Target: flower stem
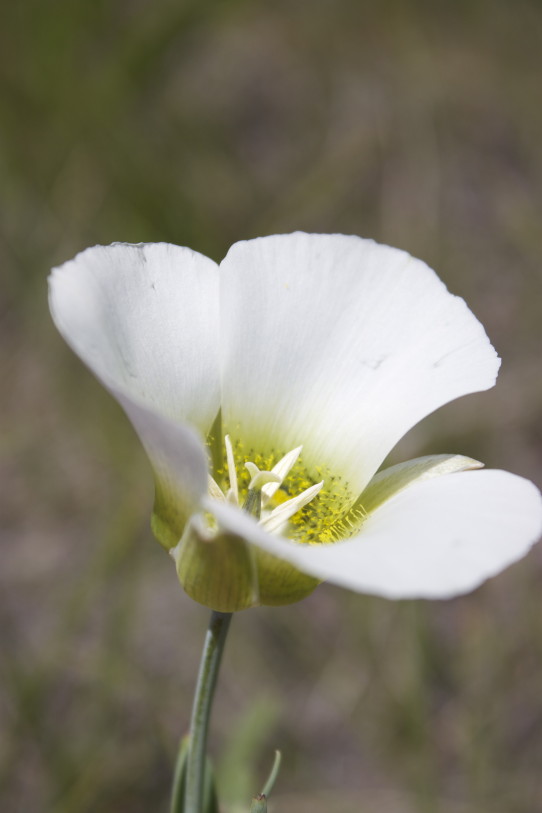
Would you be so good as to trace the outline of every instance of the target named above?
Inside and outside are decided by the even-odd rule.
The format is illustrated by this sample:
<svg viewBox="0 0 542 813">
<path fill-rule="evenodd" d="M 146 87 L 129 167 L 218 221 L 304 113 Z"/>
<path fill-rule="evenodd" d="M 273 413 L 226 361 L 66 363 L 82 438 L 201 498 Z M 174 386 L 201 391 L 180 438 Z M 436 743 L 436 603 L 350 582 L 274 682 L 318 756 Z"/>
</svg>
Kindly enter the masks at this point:
<svg viewBox="0 0 542 813">
<path fill-rule="evenodd" d="M 207 732 L 215 687 L 222 654 L 232 614 L 213 611 L 211 617 L 203 648 L 192 711 L 189 748 L 186 771 L 186 789 L 184 813 L 202 813 L 203 787 L 206 753 Z"/>
</svg>

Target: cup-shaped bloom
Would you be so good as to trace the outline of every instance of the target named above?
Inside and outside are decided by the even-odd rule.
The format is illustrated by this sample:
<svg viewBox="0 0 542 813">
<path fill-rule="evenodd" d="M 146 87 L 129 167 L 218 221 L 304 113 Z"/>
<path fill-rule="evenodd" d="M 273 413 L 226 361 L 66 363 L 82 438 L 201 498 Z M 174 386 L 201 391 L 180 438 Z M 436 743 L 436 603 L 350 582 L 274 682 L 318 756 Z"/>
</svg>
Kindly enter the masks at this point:
<svg viewBox="0 0 542 813">
<path fill-rule="evenodd" d="M 232 611 L 259 604 L 285 604 L 306 596 L 324 579 L 356 590 L 391 597 L 447 597 L 468 591 L 525 554 L 542 531 L 542 500 L 531 482 L 507 472 L 482 470 L 478 461 L 452 454 L 420 458 L 379 471 L 384 459 L 402 436 L 422 418 L 454 398 L 493 386 L 500 362 L 483 329 L 463 300 L 449 293 L 432 269 L 404 252 L 357 237 L 295 233 L 235 243 L 220 266 L 195 251 L 167 244 L 118 245 L 90 248 L 51 273 L 50 302 L 54 322 L 68 343 L 121 404 L 143 442 L 154 470 L 156 490 L 152 526 L 157 539 L 174 555 L 181 584 L 192 598 L 217 610 Z"/>
</svg>

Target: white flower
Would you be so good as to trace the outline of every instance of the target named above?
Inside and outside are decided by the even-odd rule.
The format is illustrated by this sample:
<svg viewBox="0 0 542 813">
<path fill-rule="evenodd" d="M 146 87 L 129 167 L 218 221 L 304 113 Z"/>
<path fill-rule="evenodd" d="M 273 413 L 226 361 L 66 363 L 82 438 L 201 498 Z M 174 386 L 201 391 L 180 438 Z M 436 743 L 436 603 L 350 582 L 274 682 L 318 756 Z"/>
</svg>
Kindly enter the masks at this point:
<svg viewBox="0 0 542 813">
<path fill-rule="evenodd" d="M 64 338 L 123 406 L 143 442 L 154 469 L 156 488 L 153 528 L 158 540 L 175 555 L 180 581 L 191 596 L 216 610 L 231 611 L 260 603 L 279 604 L 300 599 L 325 579 L 358 591 L 392 597 L 447 597 L 470 590 L 525 554 L 542 532 L 542 500 L 533 483 L 507 472 L 478 470 L 482 465 L 466 457 L 448 455 L 420 458 L 376 473 L 395 443 L 424 416 L 456 397 L 493 386 L 500 362 L 484 331 L 463 300 L 451 295 L 429 267 L 403 252 L 356 237 L 296 233 L 236 243 L 220 266 L 194 251 L 166 244 L 124 245 L 91 248 L 53 272 L 49 286 L 52 316 Z"/>
</svg>

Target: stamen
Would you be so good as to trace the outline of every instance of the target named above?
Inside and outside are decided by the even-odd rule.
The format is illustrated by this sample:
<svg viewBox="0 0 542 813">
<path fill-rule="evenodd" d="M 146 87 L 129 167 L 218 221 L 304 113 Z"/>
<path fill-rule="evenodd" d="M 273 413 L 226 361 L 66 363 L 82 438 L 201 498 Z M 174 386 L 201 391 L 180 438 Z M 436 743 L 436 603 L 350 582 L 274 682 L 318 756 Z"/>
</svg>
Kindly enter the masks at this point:
<svg viewBox="0 0 542 813">
<path fill-rule="evenodd" d="M 271 482 L 262 487 L 262 502 L 264 507 L 274 495 L 279 487 L 295 464 L 302 450 L 302 446 L 299 446 L 286 454 L 271 470 L 271 471 L 279 476 L 280 480 L 277 482 Z"/>
<path fill-rule="evenodd" d="M 233 450 L 229 435 L 226 435 L 224 439 L 225 443 L 226 451 L 228 474 L 230 485 L 228 496 L 234 504 L 238 505 L 239 501 L 238 486 L 237 476 Z"/>
<path fill-rule="evenodd" d="M 261 523 L 264 528 L 270 532 L 276 531 L 295 514 L 311 501 L 319 492 L 324 485 L 324 481 L 323 481 L 307 488 L 300 494 L 283 503 L 272 511 Z"/>
<path fill-rule="evenodd" d="M 208 488 L 210 496 L 222 502 L 226 501 L 226 498 L 222 490 L 211 475 L 208 475 Z"/>
</svg>

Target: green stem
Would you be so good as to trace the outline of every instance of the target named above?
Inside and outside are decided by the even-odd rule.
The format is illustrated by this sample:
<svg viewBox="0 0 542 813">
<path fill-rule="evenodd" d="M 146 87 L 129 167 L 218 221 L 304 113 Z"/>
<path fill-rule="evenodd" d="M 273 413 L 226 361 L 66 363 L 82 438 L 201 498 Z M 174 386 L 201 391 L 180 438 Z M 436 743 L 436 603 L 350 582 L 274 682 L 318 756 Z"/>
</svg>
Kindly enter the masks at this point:
<svg viewBox="0 0 542 813">
<path fill-rule="evenodd" d="M 184 813 L 202 813 L 203 783 L 206 755 L 207 732 L 215 687 L 222 654 L 232 614 L 213 611 L 211 617 L 204 644 L 193 705 L 190 730 L 190 740 L 186 772 L 186 789 Z"/>
</svg>

